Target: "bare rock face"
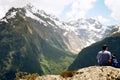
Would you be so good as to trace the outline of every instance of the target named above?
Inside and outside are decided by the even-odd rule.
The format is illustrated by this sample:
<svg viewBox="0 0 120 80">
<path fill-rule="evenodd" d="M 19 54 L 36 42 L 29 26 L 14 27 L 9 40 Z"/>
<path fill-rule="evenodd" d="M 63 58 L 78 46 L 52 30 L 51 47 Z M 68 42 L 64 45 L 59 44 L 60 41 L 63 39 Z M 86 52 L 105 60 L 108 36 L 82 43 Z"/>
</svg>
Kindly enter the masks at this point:
<svg viewBox="0 0 120 80">
<path fill-rule="evenodd" d="M 74 78 L 82 80 L 120 80 L 120 69 L 114 68 L 109 66 L 99 67 L 94 66 L 92 67 L 84 68 L 80 70 L 78 70 L 78 74 L 74 76 Z"/>
<path fill-rule="evenodd" d="M 59 75 L 52 75 L 40 76 L 35 79 L 38 80 L 120 80 L 120 69 L 118 68 L 116 68 L 108 66 L 101 66 L 103 67 L 97 66 L 92 66 L 90 67 L 77 70 L 73 77 L 69 77 L 67 76 L 68 77 L 63 77 Z"/>
</svg>

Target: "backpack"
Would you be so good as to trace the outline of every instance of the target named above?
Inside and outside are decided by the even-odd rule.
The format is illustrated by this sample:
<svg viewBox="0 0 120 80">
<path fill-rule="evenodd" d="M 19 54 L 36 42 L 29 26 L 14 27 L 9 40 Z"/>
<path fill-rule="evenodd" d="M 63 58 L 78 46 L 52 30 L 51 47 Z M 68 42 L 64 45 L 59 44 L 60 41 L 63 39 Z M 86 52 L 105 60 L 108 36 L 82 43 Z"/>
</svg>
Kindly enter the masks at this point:
<svg viewBox="0 0 120 80">
<path fill-rule="evenodd" d="M 120 68 L 120 64 L 116 58 L 115 55 L 112 54 L 112 66 L 116 68 Z"/>
</svg>

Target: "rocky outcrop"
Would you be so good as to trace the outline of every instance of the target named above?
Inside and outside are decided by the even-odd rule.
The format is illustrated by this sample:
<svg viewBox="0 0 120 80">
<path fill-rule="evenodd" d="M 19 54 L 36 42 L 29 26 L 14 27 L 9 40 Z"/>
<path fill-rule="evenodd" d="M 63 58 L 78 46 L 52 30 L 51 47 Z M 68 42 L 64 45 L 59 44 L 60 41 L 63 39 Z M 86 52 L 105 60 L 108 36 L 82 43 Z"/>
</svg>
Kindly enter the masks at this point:
<svg viewBox="0 0 120 80">
<path fill-rule="evenodd" d="M 68 76 L 63 78 L 62 76 L 58 75 L 50 75 L 40 76 L 35 79 L 38 80 L 120 80 L 120 69 L 108 66 L 101 66 L 103 67 L 97 66 L 92 66 L 90 67 L 77 70 L 75 75 L 72 77 L 68 77 Z"/>
</svg>

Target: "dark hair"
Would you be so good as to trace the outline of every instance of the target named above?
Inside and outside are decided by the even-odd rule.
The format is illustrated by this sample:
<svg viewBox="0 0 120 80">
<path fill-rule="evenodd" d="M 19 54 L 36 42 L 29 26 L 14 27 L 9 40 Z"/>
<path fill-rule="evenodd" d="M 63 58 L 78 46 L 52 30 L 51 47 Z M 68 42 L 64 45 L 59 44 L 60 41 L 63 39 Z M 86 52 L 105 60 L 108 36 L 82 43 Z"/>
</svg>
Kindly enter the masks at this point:
<svg viewBox="0 0 120 80">
<path fill-rule="evenodd" d="M 104 49 L 105 51 L 108 46 L 107 45 L 103 45 L 102 47 L 103 51 Z"/>
</svg>

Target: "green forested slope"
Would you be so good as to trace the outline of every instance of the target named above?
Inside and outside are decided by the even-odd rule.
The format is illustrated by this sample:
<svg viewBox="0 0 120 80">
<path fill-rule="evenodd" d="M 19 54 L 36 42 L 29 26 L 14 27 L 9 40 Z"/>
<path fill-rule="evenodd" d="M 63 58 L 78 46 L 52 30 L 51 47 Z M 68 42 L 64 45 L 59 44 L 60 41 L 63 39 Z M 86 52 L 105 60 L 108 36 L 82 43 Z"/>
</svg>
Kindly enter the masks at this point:
<svg viewBox="0 0 120 80">
<path fill-rule="evenodd" d="M 46 41 L 43 35 L 46 33 L 45 37 L 47 34 L 46 32 L 42 33 L 42 32 L 43 31 L 38 29 L 43 29 L 42 28 L 40 28 L 44 26 L 40 24 L 36 26 L 34 25 L 36 24 L 29 24 L 32 23 L 38 23 L 37 21 L 33 20 L 30 18 L 25 16 L 25 10 L 23 9 L 17 9 L 13 8 L 8 12 L 16 10 L 17 12 L 14 18 L 6 19 L 8 18 L 4 17 L 7 21 L 8 22 L 2 21 L 0 21 L 0 79 L 5 80 L 13 80 L 11 79 L 15 77 L 15 72 L 20 71 L 31 73 L 39 73 L 40 75 L 47 74 L 58 74 L 60 71 L 65 70 L 68 68 L 68 67 L 72 62 L 74 58 L 74 56 L 69 54 L 72 54 L 68 52 L 56 45 L 56 46 L 53 44 Z M 40 33 L 36 32 L 35 27 L 40 27 L 38 28 L 37 29 L 39 30 Z M 10 14 L 11 13 L 7 13 L 6 16 Z M 58 42 L 58 45 L 60 45 L 60 42 Z"/>
</svg>

